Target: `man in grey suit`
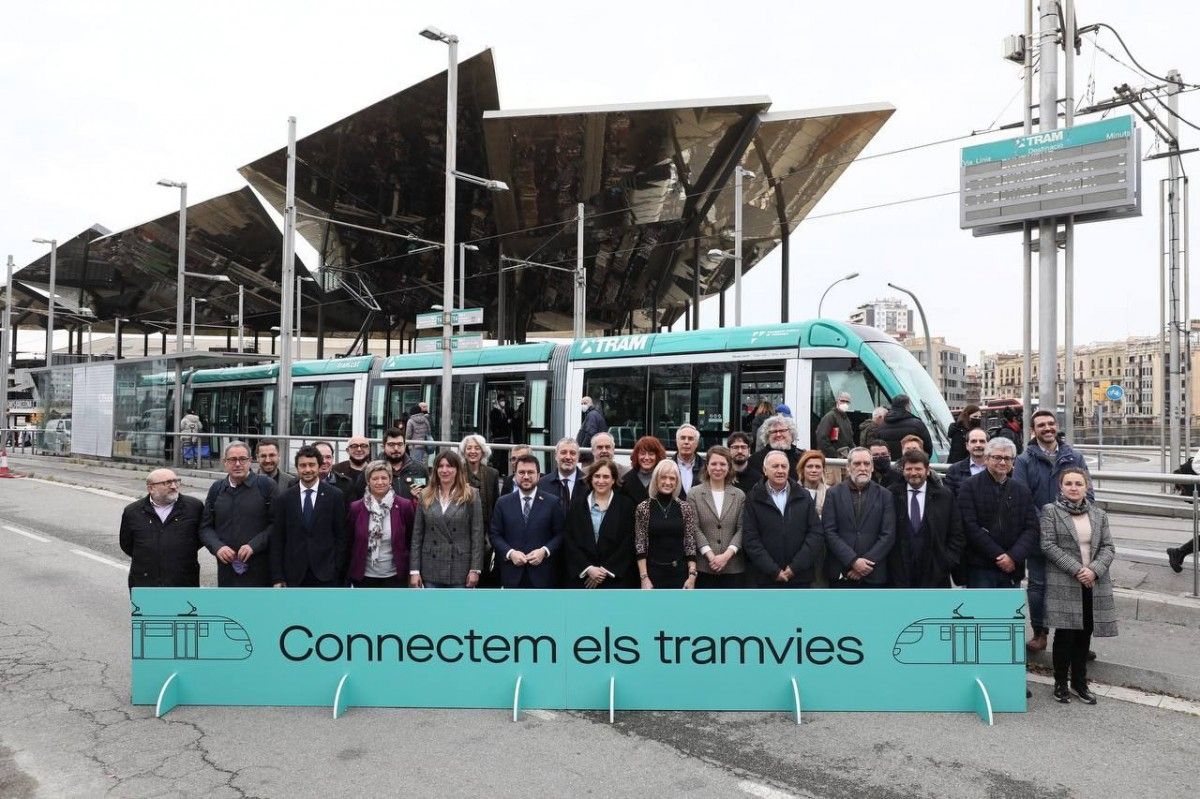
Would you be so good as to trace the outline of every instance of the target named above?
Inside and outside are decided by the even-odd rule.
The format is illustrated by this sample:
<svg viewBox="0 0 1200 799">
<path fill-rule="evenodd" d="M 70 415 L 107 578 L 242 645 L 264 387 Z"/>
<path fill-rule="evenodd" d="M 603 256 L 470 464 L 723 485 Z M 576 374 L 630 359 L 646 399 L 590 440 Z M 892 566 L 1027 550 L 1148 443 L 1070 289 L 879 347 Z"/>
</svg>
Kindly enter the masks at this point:
<svg viewBox="0 0 1200 799">
<path fill-rule="evenodd" d="M 888 581 L 886 562 L 895 540 L 895 513 L 892 493 L 871 480 L 873 465 L 870 451 L 859 446 L 848 453 L 848 480 L 828 490 L 822 513 L 822 521 L 828 553 L 826 567 L 831 587 L 884 587 Z"/>
</svg>

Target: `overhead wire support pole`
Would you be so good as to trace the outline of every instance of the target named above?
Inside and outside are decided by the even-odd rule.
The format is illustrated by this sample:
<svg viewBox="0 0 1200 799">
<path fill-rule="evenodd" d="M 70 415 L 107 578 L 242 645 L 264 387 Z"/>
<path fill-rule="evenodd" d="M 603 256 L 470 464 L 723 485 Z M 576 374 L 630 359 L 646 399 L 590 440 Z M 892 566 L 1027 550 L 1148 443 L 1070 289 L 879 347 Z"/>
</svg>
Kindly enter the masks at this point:
<svg viewBox="0 0 1200 799">
<path fill-rule="evenodd" d="M 577 219 L 576 242 L 577 246 L 575 278 L 575 298 L 573 336 L 577 340 L 586 337 L 586 273 L 584 259 L 584 203 L 577 203 Z"/>
<path fill-rule="evenodd" d="M 1064 221 L 1065 236 L 1064 249 L 1064 404 L 1065 411 L 1064 430 L 1068 441 L 1074 441 L 1075 378 L 1074 369 L 1074 220 L 1073 216 L 1067 216 Z M 1065 0 L 1065 29 L 1063 33 L 1064 52 L 1065 112 L 1065 128 L 1073 127 L 1074 116 L 1074 66 L 1076 31 L 1074 0 Z"/>
<path fill-rule="evenodd" d="M 1169 82 L 1167 106 L 1168 112 L 1167 126 L 1170 136 L 1169 147 L 1175 155 L 1168 159 L 1169 171 L 1168 198 L 1168 248 L 1169 268 L 1168 299 L 1170 315 L 1169 328 L 1170 361 L 1169 382 L 1170 397 L 1169 412 L 1170 457 L 1168 463 L 1173 468 L 1180 463 L 1182 456 L 1181 447 L 1182 385 L 1183 369 L 1180 337 L 1183 333 L 1180 296 L 1181 291 L 1180 246 L 1181 235 L 1180 222 L 1180 208 L 1181 166 L 1177 152 L 1179 148 L 1178 97 L 1181 81 L 1178 71 L 1172 69 L 1167 75 Z"/>
<path fill-rule="evenodd" d="M 1022 432 L 1028 431 L 1031 425 L 1032 341 L 1032 224 L 1025 221 L 1022 225 L 1023 278 L 1023 342 L 1021 399 L 1022 403 Z M 1032 61 L 1033 39 L 1033 16 L 1034 0 L 1025 0 L 1024 90 L 1024 114 L 1023 131 L 1026 136 L 1031 135 L 1033 120 L 1033 68 Z"/>
<path fill-rule="evenodd" d="M 1038 403 L 1040 408 L 1055 410 L 1057 403 L 1057 255 L 1056 239 L 1057 223 L 1053 217 L 1039 220 L 1039 288 L 1038 292 L 1039 358 Z M 1039 105 L 1040 133 L 1057 129 L 1057 92 L 1058 88 L 1057 47 L 1058 22 L 1057 5 L 1054 0 L 1041 0 L 1039 8 L 1040 20 L 1039 56 L 1040 62 L 1040 100 Z"/>
<path fill-rule="evenodd" d="M 292 387 L 293 337 L 292 329 L 293 316 L 296 207 L 295 202 L 296 121 L 294 116 L 288 118 L 288 135 L 284 213 L 283 247 L 280 287 L 279 359 L 280 365 L 276 399 L 275 434 L 282 437 L 290 435 L 290 414 Z"/>
<path fill-rule="evenodd" d="M 3 323 L 0 327 L 0 428 L 7 427 L 8 388 L 9 374 L 14 365 L 10 361 L 10 342 L 15 341 L 16 333 L 12 328 L 11 315 L 13 300 L 12 292 L 14 264 L 14 257 L 10 254 L 7 258 L 5 293 L 5 304 L 3 316 Z M 3 438 L 5 434 L 0 434 L 0 445 Z"/>
</svg>

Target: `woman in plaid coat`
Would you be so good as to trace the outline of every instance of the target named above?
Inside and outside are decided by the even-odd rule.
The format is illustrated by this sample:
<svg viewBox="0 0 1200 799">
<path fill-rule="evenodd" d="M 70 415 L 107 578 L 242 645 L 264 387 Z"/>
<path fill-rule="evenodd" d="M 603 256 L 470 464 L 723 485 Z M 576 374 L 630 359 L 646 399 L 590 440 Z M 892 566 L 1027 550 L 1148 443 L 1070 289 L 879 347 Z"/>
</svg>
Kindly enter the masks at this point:
<svg viewBox="0 0 1200 799">
<path fill-rule="evenodd" d="M 1041 548 L 1047 560 L 1045 624 L 1054 629 L 1053 656 L 1055 685 L 1054 696 L 1060 703 L 1069 703 L 1068 683 L 1082 701 L 1090 705 L 1097 701 L 1088 688 L 1086 671 L 1087 657 L 1091 636 L 1108 637 L 1117 635 L 1117 620 L 1109 569 L 1115 555 L 1107 514 L 1087 498 L 1090 480 L 1082 469 L 1070 466 L 1059 474 L 1059 495 L 1056 502 L 1046 505 L 1041 516 Z"/>
</svg>

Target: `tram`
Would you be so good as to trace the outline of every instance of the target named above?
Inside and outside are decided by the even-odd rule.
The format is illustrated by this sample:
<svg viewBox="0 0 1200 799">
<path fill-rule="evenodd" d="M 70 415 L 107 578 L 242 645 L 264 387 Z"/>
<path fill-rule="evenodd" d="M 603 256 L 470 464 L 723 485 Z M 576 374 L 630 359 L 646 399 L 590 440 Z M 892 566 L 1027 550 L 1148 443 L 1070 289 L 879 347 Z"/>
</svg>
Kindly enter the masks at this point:
<svg viewBox="0 0 1200 799">
<path fill-rule="evenodd" d="M 872 328 L 823 319 L 804 322 L 698 331 L 595 337 L 561 343 L 543 342 L 455 352 L 451 430 L 455 441 L 468 433 L 482 433 L 489 441 L 549 444 L 578 430 L 581 396 L 590 396 L 602 410 L 619 449 L 628 449 L 641 435 L 654 435 L 670 450 L 678 427 L 688 422 L 700 429 L 702 449 L 722 441 L 734 430 L 751 431 L 755 406 L 787 404 L 798 423 L 800 447 L 810 446 L 819 419 L 832 408 L 839 391 L 851 394 L 851 418 L 856 427 L 898 393 L 909 395 L 913 412 L 927 424 L 934 444 L 934 460 L 945 461 L 950 446 L 945 434 L 952 419 L 945 400 L 914 356 L 887 334 Z M 389 426 L 402 422 L 418 402 L 426 402 L 439 430 L 441 354 L 434 353 L 303 361 L 293 364 L 292 435 L 338 439 L 357 434 L 379 439 Z M 185 402 L 200 415 L 207 433 L 271 435 L 275 427 L 273 418 L 278 364 L 193 371 L 187 380 Z"/>
</svg>

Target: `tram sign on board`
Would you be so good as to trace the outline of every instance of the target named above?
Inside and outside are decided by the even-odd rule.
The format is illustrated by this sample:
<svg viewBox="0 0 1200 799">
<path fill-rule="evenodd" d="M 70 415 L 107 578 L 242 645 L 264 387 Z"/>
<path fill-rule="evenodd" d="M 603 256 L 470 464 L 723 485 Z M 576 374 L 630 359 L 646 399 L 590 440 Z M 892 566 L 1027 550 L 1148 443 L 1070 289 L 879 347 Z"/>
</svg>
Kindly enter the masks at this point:
<svg viewBox="0 0 1200 799">
<path fill-rule="evenodd" d="M 1130 115 L 1092 123 L 963 148 L 960 163 L 960 226 L 978 236 L 1018 230 L 1023 222 L 1074 215 L 1076 223 L 1141 216 L 1140 166 L 1140 136 Z"/>
<path fill-rule="evenodd" d="M 451 337 L 451 350 L 481 349 L 483 342 L 483 333 L 468 333 Z M 415 353 L 442 351 L 442 337 L 425 337 L 416 339 Z"/>
<path fill-rule="evenodd" d="M 451 311 L 451 325 L 467 325 L 483 323 L 483 308 L 470 308 Z M 416 329 L 426 329 L 440 327 L 443 323 L 443 314 L 440 310 L 416 315 Z"/>
</svg>

